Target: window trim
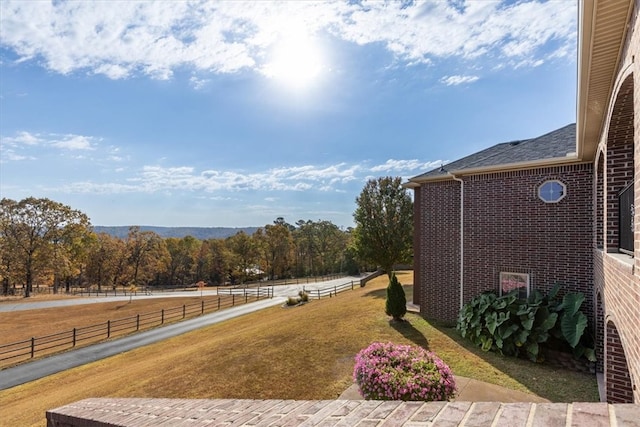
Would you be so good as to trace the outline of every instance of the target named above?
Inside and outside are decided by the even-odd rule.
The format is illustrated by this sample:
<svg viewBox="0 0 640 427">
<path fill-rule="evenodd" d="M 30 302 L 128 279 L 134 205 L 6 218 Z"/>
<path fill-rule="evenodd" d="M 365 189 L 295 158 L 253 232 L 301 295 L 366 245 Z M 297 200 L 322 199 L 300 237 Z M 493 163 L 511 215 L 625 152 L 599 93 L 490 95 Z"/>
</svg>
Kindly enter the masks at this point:
<svg viewBox="0 0 640 427">
<path fill-rule="evenodd" d="M 503 271 L 499 273 L 499 295 L 502 296 L 508 293 L 514 289 L 503 293 L 503 281 L 507 278 L 504 276 L 517 276 L 520 278 L 524 279 L 524 285 L 525 283 L 524 289 L 526 289 L 526 294 L 525 298 L 529 298 L 531 285 L 530 277 L 530 273 L 513 272 L 507 271 Z M 521 286 L 518 288 L 522 288 Z"/>
<path fill-rule="evenodd" d="M 559 202 L 565 198 L 567 193 L 567 187 L 565 183 L 557 179 L 548 179 L 543 182 L 538 186 L 537 193 L 538 198 L 545 203 L 551 204 Z M 562 195 L 556 200 L 546 200 L 542 195 L 542 189 L 545 185 L 554 183 L 558 184 L 563 188 Z"/>
</svg>

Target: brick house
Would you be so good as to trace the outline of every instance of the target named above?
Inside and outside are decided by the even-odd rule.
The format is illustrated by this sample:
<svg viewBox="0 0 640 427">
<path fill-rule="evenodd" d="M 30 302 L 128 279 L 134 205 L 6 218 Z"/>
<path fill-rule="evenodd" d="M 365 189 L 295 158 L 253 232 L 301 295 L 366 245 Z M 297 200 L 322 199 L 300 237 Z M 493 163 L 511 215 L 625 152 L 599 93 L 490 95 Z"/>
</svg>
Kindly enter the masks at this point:
<svg viewBox="0 0 640 427">
<path fill-rule="evenodd" d="M 410 179 L 405 186 L 414 190 L 414 298 L 424 317 L 448 323 L 454 322 L 462 305 L 485 290 L 507 291 L 518 287 L 524 295 L 534 289 L 546 291 L 555 283 L 564 283 L 567 290 L 584 292 L 595 339 L 598 361 L 597 370 L 603 374 L 607 402 L 640 402 L 640 225 L 640 214 L 633 210 L 640 197 L 640 185 L 634 185 L 636 172 L 640 175 L 640 144 L 635 144 L 640 115 L 635 113 L 635 106 L 640 104 L 640 94 L 635 89 L 636 70 L 635 56 L 640 53 L 640 26 L 637 0 L 593 0 L 579 2 L 578 85 L 576 123 L 535 138 L 499 144 Z"/>
</svg>

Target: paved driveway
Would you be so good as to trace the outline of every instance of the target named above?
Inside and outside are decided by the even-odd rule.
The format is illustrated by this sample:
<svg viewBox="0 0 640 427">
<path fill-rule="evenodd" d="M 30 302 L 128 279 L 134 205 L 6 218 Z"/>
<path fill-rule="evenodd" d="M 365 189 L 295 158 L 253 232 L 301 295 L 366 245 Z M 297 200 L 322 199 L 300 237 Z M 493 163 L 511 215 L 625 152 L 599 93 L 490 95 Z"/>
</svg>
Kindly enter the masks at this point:
<svg viewBox="0 0 640 427">
<path fill-rule="evenodd" d="M 128 301 L 130 296 L 121 295 L 117 296 L 97 297 L 81 297 L 69 299 L 30 302 L 0 303 L 0 312 L 6 312 L 68 306 L 119 301 Z M 273 293 L 274 297 L 282 297 L 297 296 L 299 291 L 303 290 L 312 291 L 332 288 L 353 281 L 357 284 L 363 276 L 349 276 L 341 278 L 319 282 L 286 285 L 280 285 L 273 287 Z M 138 294 L 132 298 L 137 300 L 142 299 L 188 297 L 200 296 L 200 291 L 158 292 L 151 295 Z M 209 289 L 203 291 L 203 296 L 213 296 L 218 295 L 218 289 Z M 240 288 L 235 288 L 231 292 L 237 294 L 243 294 L 244 290 Z M 227 288 L 220 290 L 220 294 L 228 294 Z"/>
</svg>

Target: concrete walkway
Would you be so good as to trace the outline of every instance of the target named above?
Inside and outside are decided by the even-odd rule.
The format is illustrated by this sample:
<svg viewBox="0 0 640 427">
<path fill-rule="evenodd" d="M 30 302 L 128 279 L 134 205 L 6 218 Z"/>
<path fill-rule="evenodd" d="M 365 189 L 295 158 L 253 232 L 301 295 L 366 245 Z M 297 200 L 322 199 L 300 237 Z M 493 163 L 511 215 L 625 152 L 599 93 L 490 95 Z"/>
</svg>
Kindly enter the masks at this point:
<svg viewBox="0 0 640 427">
<path fill-rule="evenodd" d="M 489 402 L 516 403 L 518 402 L 541 403 L 549 403 L 550 401 L 536 395 L 506 388 L 496 385 L 465 377 L 455 376 L 457 391 L 456 396 L 452 401 Z M 353 384 L 339 396 L 339 400 L 364 400 L 360 394 L 357 385 Z"/>
</svg>

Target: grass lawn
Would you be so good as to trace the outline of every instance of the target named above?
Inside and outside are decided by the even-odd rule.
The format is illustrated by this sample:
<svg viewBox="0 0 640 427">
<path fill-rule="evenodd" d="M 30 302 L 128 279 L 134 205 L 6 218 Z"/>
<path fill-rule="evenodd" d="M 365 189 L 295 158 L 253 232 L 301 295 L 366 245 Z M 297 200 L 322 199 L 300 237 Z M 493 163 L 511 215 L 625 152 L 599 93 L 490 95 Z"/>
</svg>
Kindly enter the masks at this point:
<svg viewBox="0 0 640 427">
<path fill-rule="evenodd" d="M 555 370 L 523 360 L 506 359 L 471 347 L 457 337 L 452 329 L 434 327 L 417 315 L 408 313 L 405 324 L 391 324 L 384 312 L 386 277 L 383 276 L 356 290 L 294 308 L 276 307 L 228 321 L 152 345 L 4 391 L 0 392 L 0 419 L 7 425 L 45 425 L 45 410 L 88 397 L 240 398 L 265 399 L 334 399 L 352 383 L 353 356 L 375 340 L 419 344 L 435 352 L 451 366 L 454 374 L 474 378 L 542 396 L 553 401 L 582 401 L 597 400 L 597 388 L 594 376 Z M 399 281 L 412 284 L 412 273 L 400 273 Z M 411 286 L 404 286 L 407 293 L 411 292 Z"/>
<path fill-rule="evenodd" d="M 99 325 L 100 329 L 92 329 L 92 337 L 78 342 L 77 347 L 89 345 L 106 339 L 106 324 L 108 320 L 131 319 L 127 328 L 112 332 L 111 338 L 121 337 L 134 331 L 136 314 L 140 314 L 142 319 L 140 330 L 148 329 L 161 325 L 161 310 L 166 310 L 165 325 L 181 319 L 183 305 L 187 306 L 185 315 L 190 318 L 199 315 L 201 302 L 205 301 L 205 313 L 216 311 L 219 298 L 221 307 L 229 307 L 232 303 L 232 296 L 226 295 L 201 297 L 195 293 L 193 297 L 185 297 L 146 299 L 127 299 L 122 301 L 48 308 L 44 309 L 9 312 L 0 312 L 0 345 L 25 341 L 32 337 L 41 338 L 51 335 L 67 332 L 65 336 L 60 336 L 60 344 L 64 343 L 69 344 L 60 347 L 46 350 L 39 350 L 51 345 L 49 344 L 37 348 L 35 358 L 40 358 L 52 353 L 68 350 L 71 346 L 71 331 L 75 328 L 82 328 Z M 22 357 L 0 361 L 0 369 L 29 360 L 28 358 Z M 244 304 L 244 297 L 238 296 L 234 300 L 235 305 Z M 33 302 L 42 300 L 35 297 Z M 255 297 L 248 300 L 255 301 Z"/>
</svg>

